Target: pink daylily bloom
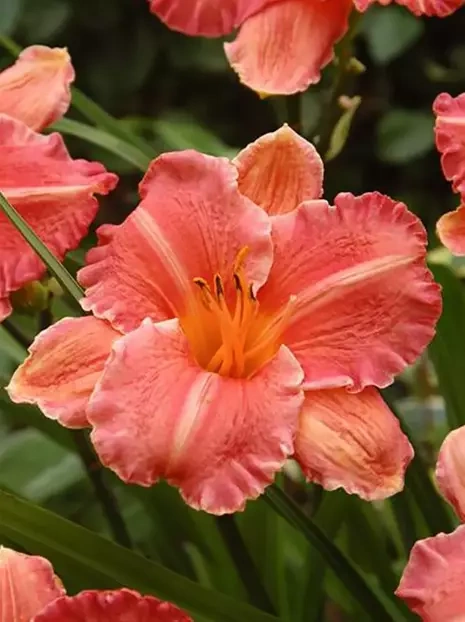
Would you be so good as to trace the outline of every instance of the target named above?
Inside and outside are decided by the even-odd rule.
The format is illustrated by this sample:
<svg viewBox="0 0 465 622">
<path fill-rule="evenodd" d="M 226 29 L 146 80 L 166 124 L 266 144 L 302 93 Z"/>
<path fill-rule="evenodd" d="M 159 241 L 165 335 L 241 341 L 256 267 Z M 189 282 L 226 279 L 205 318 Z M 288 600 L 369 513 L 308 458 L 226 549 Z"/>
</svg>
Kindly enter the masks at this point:
<svg viewBox="0 0 465 622">
<path fill-rule="evenodd" d="M 0 189 L 12 204 L 54 254 L 61 259 L 68 251 L 77 247 L 87 231 L 97 212 L 98 204 L 94 194 L 106 194 L 116 185 L 117 177 L 109 172 L 99 163 L 72 159 L 69 154 L 60 135 L 55 133 L 47 136 L 40 135 L 21 122 L 9 116 L 0 114 Z M 0 214 L 0 322 L 11 313 L 9 295 L 31 281 L 40 278 L 45 270 L 45 266 L 5 216 Z"/>
<path fill-rule="evenodd" d="M 465 255 L 465 93 L 455 98 L 446 93 L 442 93 L 436 99 L 433 106 L 433 110 L 436 116 L 436 124 L 435 129 L 437 149 L 441 154 L 441 164 L 446 179 L 452 182 L 453 190 L 460 194 L 462 205 L 456 210 L 443 215 L 437 223 L 437 233 L 442 243 L 453 253 L 457 255 Z"/>
<path fill-rule="evenodd" d="M 347 33 L 349 15 L 355 9 L 365 11 L 375 0 L 149 0 L 151 12 L 156 15 L 170 28 L 187 34 L 214 37 L 228 34 L 240 27 L 236 40 L 224 45 L 227 58 L 243 84 L 264 95 L 289 94 L 305 90 L 309 85 L 319 81 L 321 70 L 332 60 L 334 44 Z M 416 15 L 447 16 L 464 4 L 464 0 L 396 0 L 398 4 L 404 5 Z M 384 5 L 390 4 L 391 0 L 377 0 Z"/>
<path fill-rule="evenodd" d="M 161 601 L 151 596 L 142 596 L 136 592 L 125 588 L 111 591 L 103 591 L 91 590 L 82 592 L 74 596 L 66 596 L 64 588 L 60 580 L 54 573 L 49 561 L 41 557 L 23 554 L 0 546 L 0 622 L 76 622 L 192 622 L 192 618 L 170 603 Z"/>
<path fill-rule="evenodd" d="M 441 306 L 438 288 L 425 266 L 425 232 L 419 220 L 403 205 L 377 193 L 337 195 L 334 207 L 321 199 L 323 166 L 313 146 L 286 126 L 248 146 L 233 162 L 188 151 L 162 155 L 152 163 L 140 186 L 141 203 L 122 225 L 99 228 L 100 245 L 90 251 L 78 278 L 87 291 L 82 304 L 94 317 L 65 319 L 38 336 L 25 363 L 15 373 L 8 388 L 12 400 L 38 403 L 45 414 L 68 426 L 91 425 L 93 443 L 103 463 L 117 472 L 124 481 L 150 486 L 162 477 L 177 487 L 190 506 L 218 514 L 240 510 L 248 499 L 258 497 L 290 455 L 299 461 L 307 478 L 331 489 L 342 487 L 367 499 L 385 498 L 401 489 L 412 451 L 397 422 L 374 387 L 384 387 L 423 350 L 432 337 Z"/>
<path fill-rule="evenodd" d="M 426 622 L 459 622 L 465 619 L 465 525 L 461 525 L 453 532 L 449 534 L 441 533 L 435 536 L 418 541 L 413 547 L 396 594 L 406 602 L 408 606 Z M 436 470 L 436 478 L 440 491 L 455 510 L 461 520 L 465 521 L 465 483 L 463 477 L 465 470 L 465 426 L 448 434 L 440 450 Z"/>
<path fill-rule="evenodd" d="M 48 47 L 40 45 L 34 45 L 23 50 L 14 64 L 0 73 L 0 114 L 6 114 L 23 122 L 34 130 L 40 131 L 60 118 L 65 114 L 69 107 L 71 99 L 70 84 L 75 80 L 75 74 L 70 57 L 66 49 Z"/>
</svg>

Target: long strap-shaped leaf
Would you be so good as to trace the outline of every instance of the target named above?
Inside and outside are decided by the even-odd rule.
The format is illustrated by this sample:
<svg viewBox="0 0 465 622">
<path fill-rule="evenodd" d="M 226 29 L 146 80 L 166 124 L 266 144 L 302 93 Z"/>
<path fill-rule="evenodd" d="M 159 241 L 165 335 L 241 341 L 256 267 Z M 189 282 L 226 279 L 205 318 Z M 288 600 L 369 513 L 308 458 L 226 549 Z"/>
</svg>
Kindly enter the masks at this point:
<svg viewBox="0 0 465 622">
<path fill-rule="evenodd" d="M 152 159 L 132 144 L 124 140 L 120 137 L 95 127 L 73 120 L 64 118 L 54 123 L 51 129 L 67 134 L 75 136 L 95 145 L 97 145 L 116 155 L 145 173 Z"/>
<path fill-rule="evenodd" d="M 370 615 L 370 619 L 380 622 L 405 622 L 405 618 L 390 600 L 369 584 L 363 576 L 344 554 L 330 541 L 322 530 L 302 512 L 298 506 L 281 490 L 276 485 L 271 485 L 264 494 L 270 506 L 305 536 L 312 546 L 316 548 L 333 570 L 337 577 L 358 601 L 365 611 Z M 364 534 L 360 534 L 361 542 Z"/>
<path fill-rule="evenodd" d="M 277 618 L 227 596 L 203 587 L 188 579 L 59 516 L 3 491 L 0 491 L 0 534 L 32 553 L 46 557 L 55 565 L 57 571 L 64 559 L 69 572 L 83 573 L 87 568 L 99 574 L 108 585 L 129 587 L 145 594 L 152 594 L 175 603 L 193 614 L 205 617 L 215 622 L 277 622 Z"/>
</svg>

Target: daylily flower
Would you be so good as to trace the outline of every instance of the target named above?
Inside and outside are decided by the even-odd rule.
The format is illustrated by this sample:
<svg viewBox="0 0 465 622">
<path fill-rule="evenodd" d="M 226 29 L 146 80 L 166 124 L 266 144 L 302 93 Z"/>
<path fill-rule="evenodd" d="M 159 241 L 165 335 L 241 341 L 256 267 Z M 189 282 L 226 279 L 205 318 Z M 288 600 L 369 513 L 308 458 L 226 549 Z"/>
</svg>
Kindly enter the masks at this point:
<svg viewBox="0 0 465 622">
<path fill-rule="evenodd" d="M 305 90 L 309 85 L 319 81 L 321 69 L 332 60 L 334 44 L 348 31 L 348 18 L 353 9 L 364 11 L 377 0 L 149 0 L 151 12 L 156 15 L 170 28 L 186 34 L 214 37 L 230 34 L 236 27 L 240 29 L 235 41 L 224 46 L 229 62 L 244 84 L 261 94 L 290 94 Z M 416 15 L 433 15 L 445 17 L 464 4 L 464 0 L 397 0 L 397 3 L 405 6 Z M 379 0 L 385 6 L 393 0 Z"/>
<path fill-rule="evenodd" d="M 374 387 L 385 387 L 430 342 L 441 307 L 439 291 L 425 265 L 425 232 L 419 220 L 402 204 L 378 193 L 337 195 L 334 207 L 321 199 L 323 165 L 314 147 L 286 126 L 250 145 L 232 162 L 191 151 L 164 154 L 153 161 L 140 186 L 141 203 L 121 226 L 105 225 L 99 229 L 100 246 L 90 251 L 79 277 L 87 292 L 81 305 L 95 316 L 65 319 L 38 336 L 25 363 L 15 372 L 8 389 L 12 400 L 37 403 L 46 415 L 69 427 L 92 425 L 91 438 L 101 460 L 125 481 L 150 486 L 161 477 L 178 487 L 190 506 L 218 514 L 243 509 L 246 500 L 260 495 L 289 456 L 295 456 L 307 478 L 331 489 L 341 487 L 366 499 L 381 499 L 402 489 L 404 471 L 412 456 L 412 448 Z"/>
<path fill-rule="evenodd" d="M 45 136 L 38 134 L 21 122 L 0 113 L 0 189 L 42 240 L 56 256 L 62 259 L 67 251 L 76 248 L 86 233 L 97 212 L 98 204 L 94 194 L 107 194 L 116 184 L 117 178 L 114 174 L 108 173 L 100 163 L 71 159 L 60 135 L 52 134 Z M 44 265 L 11 223 L 0 212 L 0 322 L 12 312 L 8 294 L 19 289 L 28 282 L 41 278 L 45 270 Z"/>
<path fill-rule="evenodd" d="M 443 244 L 453 253 L 457 255 L 465 255 L 465 93 L 455 98 L 446 93 L 442 93 L 436 99 L 433 106 L 433 110 L 436 116 L 436 144 L 441 156 L 442 169 L 447 180 L 451 181 L 453 190 L 461 195 L 461 206 L 456 210 L 443 215 L 437 223 L 437 233 Z"/>
<path fill-rule="evenodd" d="M 71 101 L 70 84 L 75 80 L 75 74 L 69 54 L 65 48 L 51 48 L 41 45 L 33 45 L 23 50 L 14 64 L 0 73 L 0 113 L 6 114 L 23 122 L 34 130 L 40 131 L 62 117 L 68 109 Z"/>
<path fill-rule="evenodd" d="M 73 622 L 193 622 L 189 616 L 173 605 L 150 596 L 142 596 L 135 591 L 124 589 L 109 591 L 88 590 L 74 596 L 66 596 L 64 588 L 60 580 L 55 574 L 49 561 L 41 557 L 23 554 L 0 546 L 0 622 L 63 622 L 73 620 Z"/>
<path fill-rule="evenodd" d="M 396 591 L 397 596 L 405 600 L 408 606 L 426 622 L 458 622 L 465 619 L 465 525 L 461 525 L 453 532 L 449 534 L 441 533 L 435 536 L 418 541 L 413 547 L 399 586 Z M 442 445 L 437 462 L 436 475 L 438 486 L 443 496 L 453 507 L 461 521 L 465 521 L 465 481 L 463 475 L 465 471 L 465 426 L 449 433 Z"/>
</svg>

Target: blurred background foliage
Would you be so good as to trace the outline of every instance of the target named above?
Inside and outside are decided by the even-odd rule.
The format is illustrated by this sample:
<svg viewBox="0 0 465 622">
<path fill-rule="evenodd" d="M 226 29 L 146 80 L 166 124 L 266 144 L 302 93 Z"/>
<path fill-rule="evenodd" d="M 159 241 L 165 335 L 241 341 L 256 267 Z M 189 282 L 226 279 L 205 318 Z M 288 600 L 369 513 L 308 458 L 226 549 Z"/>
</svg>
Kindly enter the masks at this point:
<svg viewBox="0 0 465 622">
<path fill-rule="evenodd" d="M 232 155 L 260 135 L 273 130 L 287 119 L 285 98 L 261 99 L 240 84 L 224 59 L 221 41 L 186 37 L 168 30 L 148 12 L 147 0 L 0 0 L 0 37 L 10 37 L 23 47 L 35 43 L 68 47 L 77 73 L 76 86 L 154 147 L 154 152 L 191 148 L 215 155 Z M 418 19 L 399 6 L 374 7 L 363 17 L 355 44 L 356 55 L 368 71 L 352 80 L 348 95 L 362 95 L 345 148 L 326 167 L 325 195 L 330 200 L 340 191 L 364 192 L 376 189 L 402 200 L 423 219 L 435 246 L 434 225 L 441 214 L 456 207 L 457 200 L 443 177 L 434 145 L 432 103 L 439 92 L 465 92 L 465 8 L 446 19 Z M 465 320 L 465 305 L 460 284 L 449 270 L 439 266 L 436 275 L 446 288 L 448 310 L 430 354 L 437 371 L 425 357 L 385 394 L 400 409 L 417 445 L 419 457 L 409 471 L 406 491 L 384 504 L 368 504 L 340 493 L 323 493 L 317 486 L 302 488 L 299 474 L 289 468 L 285 488 L 344 551 L 369 581 L 393 592 L 413 540 L 452 526 L 451 512 L 436 494 L 429 476 L 437 448 L 448 428 L 465 423 L 463 378 L 465 334 L 455 327 Z M 45 418 L 34 407 L 11 405 L 4 391 L 0 391 L 0 486 L 106 535 L 107 526 L 94 499 L 92 489 L 69 432 Z M 244 600 L 247 596 L 230 555 L 230 548 L 216 518 L 187 509 L 176 491 L 163 484 L 149 490 L 124 486 L 108 473 L 138 548 L 147 556 L 199 582 Z M 304 539 L 259 501 L 250 504 L 237 521 L 282 620 L 370 620 Z M 116 154 L 73 136 L 64 137 L 73 155 L 101 161 L 122 177 L 118 189 L 103 201 L 98 222 L 121 222 L 137 203 L 137 185 L 142 172 Z M 25 352 L 24 347 L 37 331 L 37 318 L 15 313 L 6 326 L 0 326 L 0 386 L 4 386 Z M 300 98 L 304 135 L 317 138 L 324 118 L 328 94 L 336 69 L 329 66 L 320 82 Z M 70 590 L 89 587 L 86 579 L 49 551 Z M 73 313 L 59 298 L 54 307 L 55 316 Z M 12 56 L 0 49 L 0 67 L 12 63 Z M 83 252 L 71 253 L 70 267 L 82 262 Z M 447 422 L 442 398 L 437 394 L 437 378 L 448 406 Z M 83 121 L 74 109 L 66 116 Z M 361 532 L 367 545 L 359 547 Z"/>
</svg>

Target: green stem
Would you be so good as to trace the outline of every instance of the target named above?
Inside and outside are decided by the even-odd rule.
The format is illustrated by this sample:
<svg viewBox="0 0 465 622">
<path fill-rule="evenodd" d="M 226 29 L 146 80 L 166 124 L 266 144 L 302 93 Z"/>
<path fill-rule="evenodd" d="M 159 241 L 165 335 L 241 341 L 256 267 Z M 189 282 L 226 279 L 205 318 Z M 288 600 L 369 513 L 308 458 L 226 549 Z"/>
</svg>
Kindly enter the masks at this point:
<svg viewBox="0 0 465 622">
<path fill-rule="evenodd" d="M 71 430 L 73 439 L 82 462 L 88 476 L 93 486 L 95 494 L 100 503 L 101 507 L 110 527 L 115 541 L 119 544 L 128 548 L 133 547 L 131 538 L 124 521 L 116 497 L 110 487 L 106 484 L 104 470 L 88 440 L 87 436 L 83 430 Z"/>
<path fill-rule="evenodd" d="M 341 95 L 347 94 L 354 73 L 351 69 L 350 63 L 353 51 L 353 39 L 357 31 L 359 21 L 362 15 L 354 11 L 349 30 L 337 48 L 336 57 L 337 67 L 332 87 L 329 93 L 329 97 L 327 102 L 323 109 L 322 117 L 319 124 L 321 128 L 319 132 L 318 149 L 323 158 L 328 151 L 330 144 L 333 131 L 342 113 L 339 104 L 339 99 Z"/>
<path fill-rule="evenodd" d="M 46 308 L 40 311 L 38 321 L 38 328 L 40 332 L 46 329 L 52 325 L 54 321 L 53 319 L 53 315 L 51 310 L 50 305 L 52 301 L 52 295 L 50 292 L 48 295 L 48 303 Z"/>
<path fill-rule="evenodd" d="M 369 615 L 371 619 L 381 622 L 399 622 L 405 620 L 395 605 L 371 586 L 360 572 L 351 562 L 332 542 L 318 526 L 304 514 L 294 501 L 275 485 L 271 485 L 267 489 L 264 497 L 268 504 L 290 524 L 302 533 L 309 542 L 324 558 L 334 571 L 336 576 Z"/>
<path fill-rule="evenodd" d="M 235 520 L 234 516 L 225 515 L 216 518 L 216 523 L 219 531 L 224 541 L 240 577 L 249 596 L 250 602 L 257 607 L 269 613 L 276 615 L 274 607 L 263 585 L 254 561 L 243 539 Z"/>
</svg>

